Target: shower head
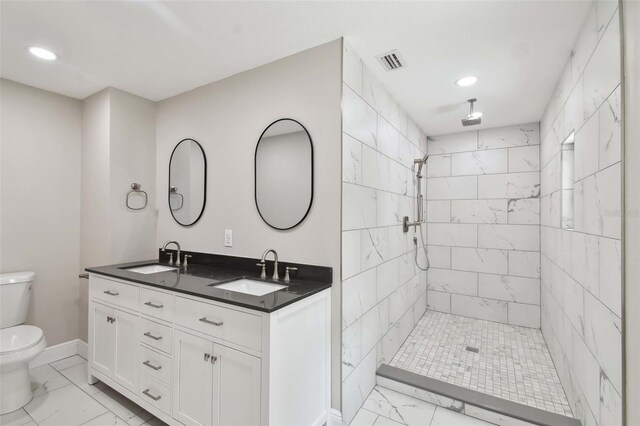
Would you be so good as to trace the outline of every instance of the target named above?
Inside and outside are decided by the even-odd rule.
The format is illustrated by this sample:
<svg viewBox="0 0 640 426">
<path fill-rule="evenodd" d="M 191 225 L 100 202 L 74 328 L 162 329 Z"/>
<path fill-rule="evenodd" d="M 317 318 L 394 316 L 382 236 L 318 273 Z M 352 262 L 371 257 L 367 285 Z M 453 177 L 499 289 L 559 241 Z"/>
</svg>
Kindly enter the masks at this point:
<svg viewBox="0 0 640 426">
<path fill-rule="evenodd" d="M 470 113 L 465 117 L 461 119 L 462 125 L 466 127 L 467 126 L 477 125 L 481 123 L 482 112 L 474 112 L 474 103 L 478 100 L 475 98 L 466 100 L 470 105 Z"/>
<path fill-rule="evenodd" d="M 418 166 L 417 175 L 421 175 L 421 172 L 423 167 L 426 163 L 427 160 L 429 156 L 428 154 L 424 154 L 426 155 L 422 158 L 419 158 L 414 160 L 414 164 L 418 164 Z"/>
</svg>

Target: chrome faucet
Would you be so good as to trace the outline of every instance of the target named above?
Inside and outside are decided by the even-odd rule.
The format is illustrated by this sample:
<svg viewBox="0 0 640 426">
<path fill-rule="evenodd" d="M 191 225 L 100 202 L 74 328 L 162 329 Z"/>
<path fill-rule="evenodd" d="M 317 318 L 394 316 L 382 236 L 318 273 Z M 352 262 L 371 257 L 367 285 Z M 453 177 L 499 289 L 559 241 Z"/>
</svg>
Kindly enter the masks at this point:
<svg viewBox="0 0 640 426">
<path fill-rule="evenodd" d="M 278 267 L 278 256 L 277 252 L 273 249 L 268 249 L 263 253 L 262 258 L 260 263 L 264 264 L 265 262 L 266 257 L 269 253 L 273 253 L 274 257 L 274 270 L 272 278 L 275 282 L 279 280 Z"/>
<path fill-rule="evenodd" d="M 176 241 L 167 241 L 162 248 L 163 253 L 164 252 L 169 244 L 174 244 L 177 248 L 177 259 L 175 262 L 176 267 L 181 265 L 180 257 L 181 249 L 180 244 Z M 169 264 L 174 264 L 170 258 Z"/>
</svg>

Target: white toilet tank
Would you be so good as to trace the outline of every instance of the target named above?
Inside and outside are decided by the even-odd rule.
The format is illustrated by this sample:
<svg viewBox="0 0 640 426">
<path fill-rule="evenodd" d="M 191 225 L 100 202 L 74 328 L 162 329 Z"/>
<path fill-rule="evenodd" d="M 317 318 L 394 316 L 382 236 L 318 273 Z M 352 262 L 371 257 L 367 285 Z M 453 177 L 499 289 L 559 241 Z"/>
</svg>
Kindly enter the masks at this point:
<svg viewBox="0 0 640 426">
<path fill-rule="evenodd" d="M 27 271 L 28 272 L 0 273 L 0 328 L 6 328 L 25 323 L 29 306 L 31 293 L 31 287 L 36 273 Z"/>
</svg>

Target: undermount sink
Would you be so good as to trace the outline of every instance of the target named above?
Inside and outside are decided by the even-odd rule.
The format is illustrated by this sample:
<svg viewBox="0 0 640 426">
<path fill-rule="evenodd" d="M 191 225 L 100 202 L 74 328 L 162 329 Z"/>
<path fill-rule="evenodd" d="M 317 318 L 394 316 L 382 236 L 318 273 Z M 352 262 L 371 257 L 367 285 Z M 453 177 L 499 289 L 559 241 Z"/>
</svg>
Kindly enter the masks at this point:
<svg viewBox="0 0 640 426">
<path fill-rule="evenodd" d="M 261 296 L 267 294 L 286 288 L 288 286 L 269 283 L 246 279 L 239 279 L 231 282 L 215 286 L 216 288 L 246 294 L 257 296 Z"/>
<path fill-rule="evenodd" d="M 153 265 L 149 265 L 137 267 L 130 268 L 124 269 L 127 271 L 143 274 L 150 274 L 171 271 L 178 269 L 170 266 L 160 265 L 155 264 Z"/>
</svg>

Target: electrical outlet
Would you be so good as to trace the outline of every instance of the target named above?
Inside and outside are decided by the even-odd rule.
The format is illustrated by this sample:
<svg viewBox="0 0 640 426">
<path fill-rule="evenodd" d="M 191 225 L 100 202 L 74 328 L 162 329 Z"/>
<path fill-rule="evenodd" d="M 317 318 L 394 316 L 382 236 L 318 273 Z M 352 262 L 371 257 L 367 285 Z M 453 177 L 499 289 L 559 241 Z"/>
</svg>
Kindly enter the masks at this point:
<svg viewBox="0 0 640 426">
<path fill-rule="evenodd" d="M 233 242 L 232 231 L 233 230 L 225 230 L 225 232 L 224 243 L 225 247 L 232 247 Z"/>
</svg>

